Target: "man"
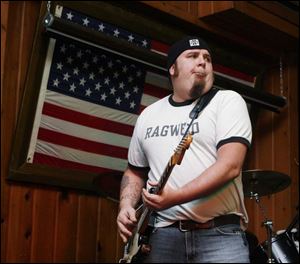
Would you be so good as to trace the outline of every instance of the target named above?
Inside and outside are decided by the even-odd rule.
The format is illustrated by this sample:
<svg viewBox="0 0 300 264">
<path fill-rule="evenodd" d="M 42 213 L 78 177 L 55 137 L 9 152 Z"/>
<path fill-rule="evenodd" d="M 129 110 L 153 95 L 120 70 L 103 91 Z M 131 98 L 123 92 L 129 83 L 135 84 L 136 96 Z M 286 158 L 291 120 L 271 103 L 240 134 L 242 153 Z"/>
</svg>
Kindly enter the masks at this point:
<svg viewBox="0 0 300 264">
<path fill-rule="evenodd" d="M 144 262 L 175 263 L 203 262 L 207 263 L 234 262 L 242 263 L 249 262 L 249 255 L 248 246 L 244 231 L 248 220 L 247 212 L 244 206 L 241 173 L 243 162 L 252 137 L 251 124 L 246 105 L 242 97 L 234 91 L 226 90 L 218 91 L 204 109 L 194 121 L 191 127 L 193 139 L 180 164 L 175 166 L 161 194 L 154 194 L 148 191 L 152 187 L 158 182 L 169 160 L 180 141 L 186 128 L 191 120 L 190 113 L 201 98 L 213 91 L 213 83 L 214 79 L 211 52 L 207 44 L 201 38 L 188 36 L 177 42 L 170 48 L 168 55 L 168 69 L 173 88 L 173 94 L 162 99 L 146 108 L 139 117 L 131 140 L 128 156 L 128 167 L 124 173 L 121 185 L 120 198 L 120 209 L 117 221 L 120 235 L 125 243 L 132 234 L 132 231 L 137 222 L 135 208 L 141 196 L 145 205 L 155 211 L 153 224 L 154 228 L 149 237 L 150 253 L 145 257 Z"/>
</svg>

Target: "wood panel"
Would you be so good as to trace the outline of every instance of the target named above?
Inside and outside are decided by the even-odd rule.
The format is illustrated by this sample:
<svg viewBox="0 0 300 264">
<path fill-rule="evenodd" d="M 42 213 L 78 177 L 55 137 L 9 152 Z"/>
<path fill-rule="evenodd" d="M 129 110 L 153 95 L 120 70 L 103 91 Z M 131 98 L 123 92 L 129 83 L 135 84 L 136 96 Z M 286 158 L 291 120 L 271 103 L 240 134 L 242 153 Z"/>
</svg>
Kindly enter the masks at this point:
<svg viewBox="0 0 300 264">
<path fill-rule="evenodd" d="M 22 186 L 14 186 L 11 191 L 9 199 L 10 201 L 8 217 L 10 223 L 8 223 L 7 236 L 6 261 L 9 262 L 30 262 L 31 243 L 32 221 L 32 196 L 33 190 L 29 188 L 25 188 Z"/>
<path fill-rule="evenodd" d="M 98 208 L 99 218 L 100 219 L 97 236 L 97 262 L 101 263 L 105 263 L 111 261 L 118 262 L 118 256 L 115 254 L 120 251 L 118 249 L 119 242 L 117 236 L 117 226 L 116 222 L 118 210 L 115 205 L 115 201 L 107 200 L 102 199 L 100 203 Z"/>
<path fill-rule="evenodd" d="M 76 249 L 76 262 L 85 263 L 95 262 L 96 258 L 97 232 L 95 232 L 99 220 L 97 212 L 98 212 L 98 200 L 96 197 L 89 195 L 79 195 L 78 214 L 78 218 L 77 233 L 78 233 Z"/>
<path fill-rule="evenodd" d="M 44 189 L 34 189 L 33 208 L 32 233 L 31 262 L 48 262 L 53 260 L 54 240 L 56 222 L 56 207 L 58 196 L 58 192 L 54 190 Z"/>
<path fill-rule="evenodd" d="M 291 198 L 291 203 L 292 213 L 293 218 L 296 214 L 296 207 L 299 211 L 299 94 L 298 87 L 299 83 L 298 72 L 298 63 L 297 56 L 293 56 L 291 65 L 285 69 L 285 76 L 288 81 L 286 88 L 288 92 L 289 96 L 289 100 L 291 108 L 289 112 L 289 121 L 290 129 L 289 133 L 290 137 L 289 137 L 291 149 L 290 150 L 290 161 L 291 165 L 290 170 L 290 175 L 292 175 Z"/>
<path fill-rule="evenodd" d="M 9 130 L 3 128 L 6 122 L 4 122 L 5 112 L 5 107 L 8 104 L 5 104 L 3 88 L 4 70 L 4 64 L 6 52 L 7 27 L 8 23 L 8 15 L 9 3 L 6 1 L 1 1 L 1 258 L 1 262 L 4 262 L 6 254 L 6 245 L 7 223 L 8 202 L 9 193 L 9 189 L 5 182 L 4 177 L 8 170 L 8 155 L 2 155 L 5 153 L 9 153 L 9 145 L 5 139 L 4 141 L 4 136 L 8 136 L 9 140 Z"/>
<path fill-rule="evenodd" d="M 265 76 L 263 85 L 264 89 L 274 94 L 286 96 L 288 100 L 288 106 L 279 114 L 272 113 L 265 111 L 260 111 L 255 125 L 253 130 L 254 132 L 253 147 L 250 155 L 251 165 L 250 169 L 257 169 L 272 170 L 276 172 L 281 172 L 287 175 L 291 178 L 291 185 L 284 190 L 277 193 L 262 197 L 260 203 L 264 210 L 265 216 L 254 201 L 246 197 L 246 206 L 250 217 L 249 230 L 255 234 L 261 242 L 267 239 L 267 234 L 263 224 L 265 217 L 273 222 L 273 228 L 274 232 L 281 230 L 286 229 L 296 215 L 299 195 L 299 187 L 298 189 L 299 177 L 298 149 L 299 137 L 297 133 L 299 124 L 295 121 L 298 116 L 298 91 L 297 87 L 298 83 L 298 77 L 296 70 L 298 66 L 295 60 L 296 56 L 292 55 L 285 58 L 283 65 L 283 87 L 280 86 L 280 78 L 279 65 L 268 70 Z"/>
<path fill-rule="evenodd" d="M 34 185 L 16 184 L 8 184 L 5 179 L 7 175 L 13 138 L 25 82 L 34 35 L 41 2 L 26 1 L 22 2 L 1 2 L 1 20 L 2 30 L 1 49 L 5 51 L 1 59 L 1 76 L 3 76 L 1 88 L 1 173 L 1 262 L 96 262 L 97 252 L 97 236 L 101 220 L 111 214 L 109 226 L 113 220 L 114 226 L 118 203 L 111 201 L 109 207 L 104 207 L 100 216 L 98 212 L 98 206 L 104 198 L 72 192 L 69 193 L 52 187 L 47 188 Z M 115 243 L 118 241 L 116 227 L 107 230 L 113 233 L 113 243 L 110 243 L 111 233 L 106 235 L 106 228 L 102 227 L 101 235 L 110 246 L 108 252 L 102 252 L 104 262 L 116 262 L 116 252 L 121 252 L 121 244 Z M 107 214 L 106 209 L 111 211 Z"/>
<path fill-rule="evenodd" d="M 1 225 L 4 230 L 1 230 L 1 259 L 4 257 L 10 260 L 15 260 L 28 259 L 30 250 L 28 253 L 31 229 L 31 227 L 27 221 L 20 220 L 26 216 L 18 214 L 18 210 L 25 212 L 29 207 L 29 201 L 21 199 L 28 192 L 28 188 L 23 188 L 19 186 L 15 189 L 11 190 L 9 186 L 5 183 L 4 177 L 7 175 L 12 143 L 14 134 L 13 132 L 17 121 L 17 115 L 20 105 L 20 98 L 22 94 L 25 77 L 26 65 L 30 53 L 25 49 L 32 44 L 32 39 L 23 36 L 25 33 L 24 24 L 34 22 L 34 16 L 36 5 L 30 5 L 30 10 L 26 8 L 24 2 L 20 2 L 16 4 L 6 3 L 6 8 L 2 9 L 7 11 L 6 17 L 8 21 L 3 21 L 1 16 L 1 22 L 3 29 L 6 29 L 5 55 L 1 56 L 3 59 L 3 77 L 1 81 L 1 168 L 1 195 L 5 204 L 1 204 Z M 20 226 L 16 226 L 9 223 L 9 218 L 20 217 L 15 221 L 20 221 Z M 32 16 L 28 16 L 27 12 L 31 12 Z M 6 240 L 7 236 L 13 240 Z M 15 248 L 15 251 L 11 251 Z"/>
<path fill-rule="evenodd" d="M 53 262 L 73 262 L 76 258 L 76 241 L 77 237 L 78 207 L 78 195 L 69 192 L 65 190 L 61 192 L 57 201 L 56 210 L 55 241 Z"/>
<path fill-rule="evenodd" d="M 223 46 L 230 43 L 255 51 L 250 53 L 261 53 L 272 57 L 276 57 L 279 49 L 281 49 L 297 51 L 297 41 L 299 37 L 298 26 L 275 15 L 248 1 L 197 1 L 198 5 L 198 14 L 187 12 L 182 9 L 177 8 L 168 2 L 164 1 L 140 1 L 143 3 L 168 14 L 171 14 L 175 17 L 179 18 L 184 22 L 188 22 L 197 25 L 201 31 L 202 36 L 208 32 L 214 35 Z M 191 1 L 181 1 L 187 3 Z M 254 28 L 254 34 L 251 33 Z M 259 31 L 255 30 L 259 27 Z M 272 41 L 276 38 L 276 42 Z M 248 31 L 249 27 L 252 30 Z M 299 14 L 296 13 L 299 18 Z"/>
</svg>

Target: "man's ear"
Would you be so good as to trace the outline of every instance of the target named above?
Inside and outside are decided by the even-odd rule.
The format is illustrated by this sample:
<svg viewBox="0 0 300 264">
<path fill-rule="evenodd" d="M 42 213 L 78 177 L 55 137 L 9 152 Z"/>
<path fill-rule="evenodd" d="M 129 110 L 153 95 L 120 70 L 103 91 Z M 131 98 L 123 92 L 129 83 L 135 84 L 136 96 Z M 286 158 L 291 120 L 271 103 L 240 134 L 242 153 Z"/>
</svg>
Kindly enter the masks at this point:
<svg viewBox="0 0 300 264">
<path fill-rule="evenodd" d="M 175 71 L 175 64 L 174 64 L 169 68 L 169 72 L 170 76 L 173 76 Z"/>
</svg>

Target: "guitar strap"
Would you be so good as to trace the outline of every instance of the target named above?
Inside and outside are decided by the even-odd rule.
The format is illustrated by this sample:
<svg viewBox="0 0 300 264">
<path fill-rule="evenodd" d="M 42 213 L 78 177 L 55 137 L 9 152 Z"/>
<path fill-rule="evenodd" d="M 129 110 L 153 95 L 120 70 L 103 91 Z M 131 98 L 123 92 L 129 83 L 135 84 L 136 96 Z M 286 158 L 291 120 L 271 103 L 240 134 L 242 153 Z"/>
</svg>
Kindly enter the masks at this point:
<svg viewBox="0 0 300 264">
<path fill-rule="evenodd" d="M 195 119 L 198 118 L 198 117 L 200 113 L 208 104 L 215 95 L 219 90 L 218 88 L 212 87 L 207 93 L 200 97 L 199 101 L 197 103 L 190 113 L 189 116 L 191 119 L 191 120 L 183 136 L 183 139 L 187 135 L 190 128 Z"/>
<path fill-rule="evenodd" d="M 210 101 L 215 95 L 219 90 L 218 88 L 212 87 L 209 91 L 200 98 L 198 102 L 190 113 L 189 117 L 194 121 L 194 119 L 196 119 L 201 111 L 207 106 Z"/>
</svg>

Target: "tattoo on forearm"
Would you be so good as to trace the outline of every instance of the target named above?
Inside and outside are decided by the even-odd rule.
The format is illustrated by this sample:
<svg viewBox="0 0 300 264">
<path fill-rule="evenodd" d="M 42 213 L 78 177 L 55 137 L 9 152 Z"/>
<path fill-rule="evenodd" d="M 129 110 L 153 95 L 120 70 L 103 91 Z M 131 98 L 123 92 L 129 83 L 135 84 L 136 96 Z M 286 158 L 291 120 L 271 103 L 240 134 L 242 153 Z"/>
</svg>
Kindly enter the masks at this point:
<svg viewBox="0 0 300 264">
<path fill-rule="evenodd" d="M 120 191 L 120 201 L 125 200 L 130 200 L 134 205 L 140 198 L 140 197 L 142 186 L 137 182 L 130 182 L 130 177 L 125 175 L 124 175 L 121 182 Z"/>
</svg>

